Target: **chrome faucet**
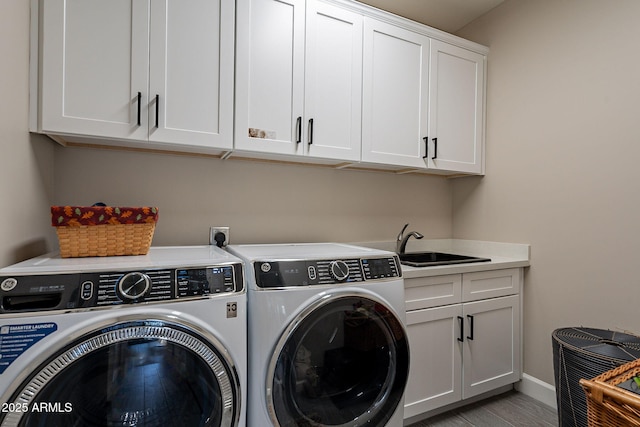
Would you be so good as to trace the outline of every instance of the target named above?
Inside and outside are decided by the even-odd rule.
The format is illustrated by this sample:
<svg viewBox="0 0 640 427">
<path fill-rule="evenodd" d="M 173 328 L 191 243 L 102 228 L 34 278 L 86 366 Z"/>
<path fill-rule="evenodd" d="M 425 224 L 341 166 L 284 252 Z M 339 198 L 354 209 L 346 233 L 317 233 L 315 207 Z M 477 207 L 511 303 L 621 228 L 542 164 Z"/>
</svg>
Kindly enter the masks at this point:
<svg viewBox="0 0 640 427">
<path fill-rule="evenodd" d="M 418 239 L 422 239 L 424 236 L 420 233 L 416 231 L 410 231 L 405 237 L 404 233 L 409 224 L 408 223 L 404 225 L 401 231 L 397 237 L 396 246 L 396 252 L 399 254 L 404 254 L 406 248 L 407 242 L 412 236 Z"/>
</svg>

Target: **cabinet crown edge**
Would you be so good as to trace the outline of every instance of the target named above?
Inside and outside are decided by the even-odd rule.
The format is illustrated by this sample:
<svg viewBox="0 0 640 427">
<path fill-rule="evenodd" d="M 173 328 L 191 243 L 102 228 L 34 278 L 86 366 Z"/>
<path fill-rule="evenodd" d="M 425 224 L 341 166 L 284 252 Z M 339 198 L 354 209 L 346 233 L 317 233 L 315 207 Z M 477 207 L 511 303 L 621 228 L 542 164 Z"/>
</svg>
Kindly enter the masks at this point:
<svg viewBox="0 0 640 427">
<path fill-rule="evenodd" d="M 371 17 L 406 29 L 429 37 L 438 40 L 487 56 L 490 50 L 489 47 L 455 35 L 408 18 L 369 5 L 356 0 L 321 0 L 321 1 L 341 6 L 360 13 L 365 16 Z"/>
</svg>

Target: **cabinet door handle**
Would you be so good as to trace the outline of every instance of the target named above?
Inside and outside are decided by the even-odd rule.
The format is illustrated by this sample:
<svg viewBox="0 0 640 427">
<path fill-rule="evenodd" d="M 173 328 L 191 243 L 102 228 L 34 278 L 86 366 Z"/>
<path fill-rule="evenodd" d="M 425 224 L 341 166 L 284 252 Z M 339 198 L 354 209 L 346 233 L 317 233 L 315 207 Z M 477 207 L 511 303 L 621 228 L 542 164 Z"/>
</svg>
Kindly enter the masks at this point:
<svg viewBox="0 0 640 427">
<path fill-rule="evenodd" d="M 458 322 L 459 320 L 460 333 L 459 337 L 456 339 L 460 342 L 464 342 L 464 318 L 460 316 L 457 316 Z"/>
<path fill-rule="evenodd" d="M 467 315 L 468 320 L 469 318 L 470 328 L 470 332 L 468 336 L 467 335 L 467 339 L 472 340 L 474 339 L 474 316 L 470 315 Z"/>
<path fill-rule="evenodd" d="M 434 146 L 434 154 L 432 158 L 432 160 L 437 159 L 437 146 L 438 148 L 437 142 L 437 138 L 433 138 Z"/>
<path fill-rule="evenodd" d="M 302 118 L 300 115 L 297 119 L 296 124 L 296 134 L 297 132 L 296 144 L 298 144 L 301 142 L 302 134 Z"/>
<path fill-rule="evenodd" d="M 425 155 L 423 156 L 423 160 L 424 159 L 428 158 L 428 137 L 429 136 L 423 138 L 423 139 L 425 142 Z"/>
<path fill-rule="evenodd" d="M 311 145 L 313 142 L 313 127 L 314 119 L 312 118 L 310 119 L 309 120 L 309 132 L 308 145 Z"/>
<path fill-rule="evenodd" d="M 156 94 L 155 101 L 155 116 L 156 114 L 155 121 L 155 127 L 158 128 L 159 128 L 159 96 L 160 95 Z"/>
<path fill-rule="evenodd" d="M 141 126 L 141 96 L 142 96 L 141 92 L 138 92 L 137 95 L 137 126 Z"/>
</svg>

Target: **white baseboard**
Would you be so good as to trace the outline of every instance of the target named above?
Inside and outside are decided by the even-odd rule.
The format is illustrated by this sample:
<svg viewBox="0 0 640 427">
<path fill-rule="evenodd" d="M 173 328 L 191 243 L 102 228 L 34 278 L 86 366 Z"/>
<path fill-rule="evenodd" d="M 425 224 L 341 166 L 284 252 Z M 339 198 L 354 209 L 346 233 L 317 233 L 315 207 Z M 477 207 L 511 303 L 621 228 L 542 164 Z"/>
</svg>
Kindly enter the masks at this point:
<svg viewBox="0 0 640 427">
<path fill-rule="evenodd" d="M 555 388 L 553 385 L 544 382 L 536 378 L 526 374 L 523 374 L 520 382 L 515 385 L 516 390 L 541 402 L 556 409 L 557 409 L 557 404 Z"/>
</svg>

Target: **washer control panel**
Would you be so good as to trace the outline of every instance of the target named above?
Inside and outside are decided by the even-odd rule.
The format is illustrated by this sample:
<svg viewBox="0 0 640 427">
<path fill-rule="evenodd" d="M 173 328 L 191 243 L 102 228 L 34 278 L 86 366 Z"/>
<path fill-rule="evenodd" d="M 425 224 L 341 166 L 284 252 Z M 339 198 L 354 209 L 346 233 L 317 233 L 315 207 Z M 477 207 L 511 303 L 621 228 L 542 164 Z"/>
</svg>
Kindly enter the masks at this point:
<svg viewBox="0 0 640 427">
<path fill-rule="evenodd" d="M 261 288 L 268 288 L 306 286 L 335 284 L 361 282 L 375 280 L 386 280 L 401 277 L 401 271 L 398 257 L 340 259 L 334 260 L 296 260 L 254 261 L 254 268 L 257 286 Z"/>
<path fill-rule="evenodd" d="M 4 277 L 0 276 L 0 314 L 12 312 L 30 312 L 50 310 L 99 307 L 126 304 L 177 301 L 191 297 L 199 297 L 217 294 L 240 292 L 244 290 L 242 263 L 219 265 L 134 271 L 113 271 L 89 273 L 26 275 Z"/>
</svg>

